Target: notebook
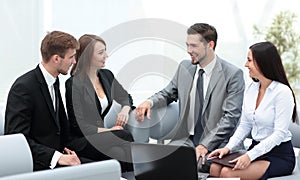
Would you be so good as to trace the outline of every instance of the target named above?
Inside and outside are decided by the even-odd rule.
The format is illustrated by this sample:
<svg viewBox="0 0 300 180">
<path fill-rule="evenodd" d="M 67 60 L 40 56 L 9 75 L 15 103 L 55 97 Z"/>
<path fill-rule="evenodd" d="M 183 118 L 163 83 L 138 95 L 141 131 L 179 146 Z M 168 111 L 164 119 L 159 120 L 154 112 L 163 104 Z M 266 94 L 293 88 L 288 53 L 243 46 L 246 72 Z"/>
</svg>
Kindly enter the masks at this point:
<svg viewBox="0 0 300 180">
<path fill-rule="evenodd" d="M 221 164 L 221 165 L 233 168 L 234 167 L 236 163 L 229 163 L 229 161 L 233 160 L 238 157 L 246 153 L 246 151 L 236 151 L 238 152 L 234 152 L 224 156 L 221 159 L 217 157 L 216 158 L 212 158 L 211 161 L 214 163 Z"/>
<path fill-rule="evenodd" d="M 134 175 L 136 180 L 145 180 L 162 179 L 183 180 L 181 179 L 197 180 L 198 178 L 196 157 L 194 148 L 191 147 L 181 146 L 168 145 L 152 144 L 132 143 L 132 155 L 134 171 Z"/>
</svg>

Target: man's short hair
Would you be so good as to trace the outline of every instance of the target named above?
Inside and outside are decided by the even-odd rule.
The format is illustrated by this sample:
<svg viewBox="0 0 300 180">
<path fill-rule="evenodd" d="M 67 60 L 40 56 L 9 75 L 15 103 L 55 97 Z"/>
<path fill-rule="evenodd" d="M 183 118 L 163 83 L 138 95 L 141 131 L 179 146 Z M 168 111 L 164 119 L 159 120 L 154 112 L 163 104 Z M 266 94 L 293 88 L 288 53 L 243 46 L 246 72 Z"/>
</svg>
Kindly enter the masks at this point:
<svg viewBox="0 0 300 180">
<path fill-rule="evenodd" d="M 68 49 L 77 49 L 79 48 L 79 44 L 77 40 L 71 35 L 67 33 L 59 31 L 53 31 L 49 33 L 48 33 L 42 41 L 40 51 L 41 49 L 41 53 L 43 60 L 47 62 L 51 57 L 52 56 L 56 54 L 63 58 L 64 58 L 65 55 Z"/>
<path fill-rule="evenodd" d="M 217 40 L 218 36 L 215 27 L 212 26 L 208 24 L 204 23 L 197 23 L 188 28 L 187 33 L 188 35 L 195 34 L 200 34 L 205 41 L 208 42 L 212 41 L 215 43 L 214 50 L 217 44 Z"/>
</svg>

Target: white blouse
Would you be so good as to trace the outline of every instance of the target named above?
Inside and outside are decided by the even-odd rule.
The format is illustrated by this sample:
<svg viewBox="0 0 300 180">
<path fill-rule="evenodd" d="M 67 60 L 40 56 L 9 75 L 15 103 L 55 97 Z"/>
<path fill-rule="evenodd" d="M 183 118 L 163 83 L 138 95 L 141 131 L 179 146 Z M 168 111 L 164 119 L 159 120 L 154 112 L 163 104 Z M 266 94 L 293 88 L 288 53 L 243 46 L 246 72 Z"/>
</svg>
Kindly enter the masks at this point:
<svg viewBox="0 0 300 180">
<path fill-rule="evenodd" d="M 244 141 L 251 131 L 252 138 L 256 141 L 261 142 L 253 148 L 246 153 L 249 155 L 251 161 L 255 160 L 258 157 L 267 153 L 272 150 L 275 146 L 287 141 L 291 140 L 292 135 L 288 129 L 292 118 L 294 103 L 292 92 L 289 87 L 283 84 L 276 81 L 273 81 L 267 88 L 263 98 L 260 103 L 256 110 L 255 108 L 259 90 L 260 82 L 255 82 L 251 83 L 245 92 L 241 118 L 241 121 L 237 129 L 234 134 L 230 139 L 226 146 L 231 150 L 235 148 L 239 143 Z"/>
<path fill-rule="evenodd" d="M 103 113 L 106 109 L 108 106 L 108 101 L 107 96 L 105 96 L 102 98 L 98 97 L 101 105 L 102 111 L 101 109 L 101 114 L 103 114 Z"/>
</svg>

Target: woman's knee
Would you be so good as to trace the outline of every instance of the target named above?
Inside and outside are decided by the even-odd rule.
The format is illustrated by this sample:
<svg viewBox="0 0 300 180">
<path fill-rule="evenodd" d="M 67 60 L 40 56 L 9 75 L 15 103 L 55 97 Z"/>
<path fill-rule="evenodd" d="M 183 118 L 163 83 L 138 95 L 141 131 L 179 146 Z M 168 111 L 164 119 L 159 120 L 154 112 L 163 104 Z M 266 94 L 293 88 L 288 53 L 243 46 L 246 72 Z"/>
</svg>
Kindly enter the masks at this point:
<svg viewBox="0 0 300 180">
<path fill-rule="evenodd" d="M 128 140 L 126 141 L 133 142 L 134 142 L 134 139 L 132 134 L 128 131 L 127 130 L 128 136 Z"/>
<path fill-rule="evenodd" d="M 124 140 L 131 142 L 134 142 L 134 139 L 132 135 L 128 130 L 124 130 L 124 134 L 125 138 Z"/>
<path fill-rule="evenodd" d="M 232 169 L 227 167 L 223 167 L 220 173 L 220 177 L 225 178 L 233 177 L 232 174 Z"/>
<path fill-rule="evenodd" d="M 124 140 L 129 142 L 133 142 L 134 140 L 134 139 L 131 133 L 127 130 L 120 130 L 122 131 L 118 131 L 114 132 L 115 135 Z"/>
<path fill-rule="evenodd" d="M 220 172 L 222 168 L 223 167 L 217 164 L 213 163 L 212 165 L 211 163 L 210 170 L 210 176 L 215 177 L 219 177 L 220 176 Z"/>
</svg>

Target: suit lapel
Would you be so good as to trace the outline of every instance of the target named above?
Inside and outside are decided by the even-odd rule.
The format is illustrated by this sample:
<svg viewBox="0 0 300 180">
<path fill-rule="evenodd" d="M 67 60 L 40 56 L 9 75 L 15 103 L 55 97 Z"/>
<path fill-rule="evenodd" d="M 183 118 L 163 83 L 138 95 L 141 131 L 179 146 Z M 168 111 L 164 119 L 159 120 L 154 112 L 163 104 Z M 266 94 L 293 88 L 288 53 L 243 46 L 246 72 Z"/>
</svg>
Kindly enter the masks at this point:
<svg viewBox="0 0 300 180">
<path fill-rule="evenodd" d="M 35 70 L 35 73 L 38 80 L 40 84 L 40 88 L 43 96 L 47 104 L 51 115 L 57 126 L 58 127 L 60 127 L 59 123 L 56 120 L 53 104 L 48 87 L 48 86 L 41 71 L 39 67 L 38 66 Z"/>
<path fill-rule="evenodd" d="M 85 76 L 84 81 L 84 87 L 83 87 L 87 93 L 89 97 L 89 99 L 90 97 L 92 101 L 90 102 L 94 102 L 95 100 L 95 91 L 93 86 L 92 83 L 88 77 L 89 76 Z"/>
<path fill-rule="evenodd" d="M 222 68 L 220 60 L 217 58 L 216 60 L 216 64 L 212 71 L 213 75 L 211 77 L 207 90 L 206 95 L 204 101 L 202 114 L 203 114 L 208 105 L 210 96 L 211 96 L 213 90 L 216 85 L 221 78 L 222 74 Z"/>
</svg>

